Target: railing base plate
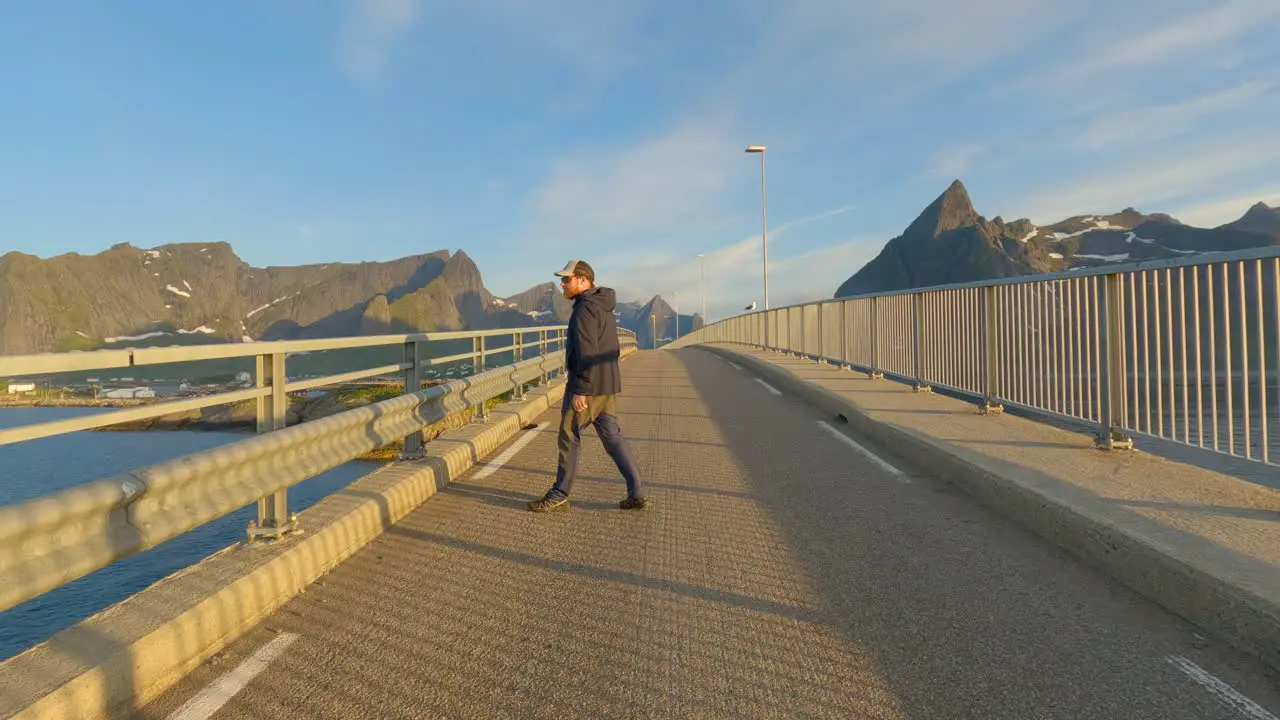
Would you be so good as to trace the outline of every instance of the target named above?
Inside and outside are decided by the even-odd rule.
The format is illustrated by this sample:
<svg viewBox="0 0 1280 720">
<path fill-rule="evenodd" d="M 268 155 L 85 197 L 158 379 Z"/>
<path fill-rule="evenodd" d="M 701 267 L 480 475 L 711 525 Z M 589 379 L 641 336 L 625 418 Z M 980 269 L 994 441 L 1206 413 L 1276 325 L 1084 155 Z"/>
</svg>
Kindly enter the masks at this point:
<svg viewBox="0 0 1280 720">
<path fill-rule="evenodd" d="M 932 387 L 926 384 L 915 384 L 913 387 L 913 391 L 917 393 L 932 393 Z"/>
<path fill-rule="evenodd" d="M 978 404 L 979 414 L 988 415 L 1003 414 L 1004 408 L 1002 404 L 984 401 Z"/>
<path fill-rule="evenodd" d="M 258 526 L 257 521 L 250 521 L 247 528 L 248 541 L 251 543 L 260 538 L 273 539 L 279 539 L 286 535 L 300 532 L 300 528 L 296 513 L 291 513 L 288 522 L 279 526 Z"/>
<path fill-rule="evenodd" d="M 1099 434 L 1095 433 L 1094 437 L 1095 445 L 1098 449 L 1107 450 L 1134 450 L 1134 444 L 1133 439 L 1121 433 L 1116 432 L 1112 432 L 1109 439 L 1105 439 Z"/>
<path fill-rule="evenodd" d="M 883 379 L 884 377 L 883 372 L 875 371 L 871 371 L 873 372 L 868 373 L 868 378 L 873 380 L 878 379 Z"/>
</svg>

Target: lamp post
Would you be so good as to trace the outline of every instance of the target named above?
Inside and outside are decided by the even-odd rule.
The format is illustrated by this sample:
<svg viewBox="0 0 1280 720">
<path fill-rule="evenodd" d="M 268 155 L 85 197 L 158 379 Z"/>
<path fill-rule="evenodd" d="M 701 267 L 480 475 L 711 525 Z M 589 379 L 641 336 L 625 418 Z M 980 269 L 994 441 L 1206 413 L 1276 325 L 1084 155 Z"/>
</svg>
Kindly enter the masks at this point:
<svg viewBox="0 0 1280 720">
<path fill-rule="evenodd" d="M 656 314 L 651 313 L 650 317 L 651 321 L 651 336 L 654 350 L 658 347 L 658 338 L 656 332 Z"/>
<path fill-rule="evenodd" d="M 705 326 L 707 322 L 705 288 L 705 257 L 707 256 L 703 253 L 699 253 L 695 256 L 701 260 L 701 297 L 702 311 L 701 315 Z"/>
<path fill-rule="evenodd" d="M 769 310 L 767 267 L 767 213 L 765 160 L 766 146 L 760 145 L 753 145 L 746 148 L 746 153 L 759 153 L 761 160 L 761 185 L 762 207 L 762 247 L 763 269 L 764 310 Z"/>
</svg>

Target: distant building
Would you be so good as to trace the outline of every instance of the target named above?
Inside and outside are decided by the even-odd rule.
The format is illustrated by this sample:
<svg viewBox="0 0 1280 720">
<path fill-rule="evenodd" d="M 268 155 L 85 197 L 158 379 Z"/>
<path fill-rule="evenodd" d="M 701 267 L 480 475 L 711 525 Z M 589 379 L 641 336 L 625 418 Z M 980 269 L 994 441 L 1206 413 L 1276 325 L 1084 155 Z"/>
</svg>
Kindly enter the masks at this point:
<svg viewBox="0 0 1280 720">
<path fill-rule="evenodd" d="M 33 393 L 36 389 L 36 384 L 29 382 L 10 382 L 7 387 L 9 394 L 16 394 Z"/>
<path fill-rule="evenodd" d="M 107 399 L 147 399 L 156 397 L 155 391 L 150 387 L 133 387 L 131 388 L 113 388 L 102 393 L 101 397 Z"/>
</svg>

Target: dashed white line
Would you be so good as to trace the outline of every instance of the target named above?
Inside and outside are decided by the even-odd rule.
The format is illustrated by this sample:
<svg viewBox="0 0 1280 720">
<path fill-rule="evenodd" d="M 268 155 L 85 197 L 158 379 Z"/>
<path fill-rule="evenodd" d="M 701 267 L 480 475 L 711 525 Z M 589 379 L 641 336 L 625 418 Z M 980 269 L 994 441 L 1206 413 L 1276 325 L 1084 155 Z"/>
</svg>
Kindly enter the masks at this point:
<svg viewBox="0 0 1280 720">
<path fill-rule="evenodd" d="M 168 717 L 168 720 L 206 720 L 210 717 L 237 694 L 298 638 L 298 634 L 282 633 L 265 645 L 234 669 L 218 679 Z"/>
<path fill-rule="evenodd" d="M 735 363 L 730 361 L 726 361 L 729 365 L 735 369 L 740 370 L 742 369 L 739 365 Z"/>
<path fill-rule="evenodd" d="M 1192 679 L 1204 687 L 1228 706 L 1237 711 L 1244 717 L 1250 720 L 1278 720 L 1275 716 L 1210 673 L 1184 657 L 1173 655 L 1165 659 Z"/>
<path fill-rule="evenodd" d="M 818 426 L 830 435 L 861 453 L 877 465 L 903 483 L 911 483 L 910 479 L 900 470 L 835 428 L 825 421 L 817 421 Z"/>
<path fill-rule="evenodd" d="M 535 438 L 537 434 L 550 425 L 544 421 L 536 426 L 518 439 L 501 454 L 476 473 L 473 479 L 484 479 L 501 468 L 516 454 Z"/>
<path fill-rule="evenodd" d="M 777 396 L 781 396 L 782 392 L 769 384 L 763 380 L 759 378 L 755 378 L 756 383 L 757 382 L 767 389 L 768 391 Z"/>
</svg>

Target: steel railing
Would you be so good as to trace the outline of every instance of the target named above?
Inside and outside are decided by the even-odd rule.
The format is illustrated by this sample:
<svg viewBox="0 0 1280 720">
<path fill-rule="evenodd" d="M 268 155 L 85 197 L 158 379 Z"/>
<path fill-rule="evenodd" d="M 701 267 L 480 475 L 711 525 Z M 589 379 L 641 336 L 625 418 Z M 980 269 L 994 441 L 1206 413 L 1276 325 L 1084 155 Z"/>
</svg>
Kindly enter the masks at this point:
<svg viewBox="0 0 1280 720">
<path fill-rule="evenodd" d="M 297 517 L 287 511 L 287 488 L 392 442 L 403 439 L 403 460 L 424 455 L 423 429 L 455 413 L 473 408 L 483 421 L 486 401 L 510 392 L 518 400 L 529 383 L 546 384 L 564 368 L 564 326 L 531 329 L 413 334 L 297 341 L 131 349 L 0 358 L 0 376 L 45 374 L 227 358 L 256 358 L 255 388 L 104 413 L 88 417 L 30 425 L 0 431 L 0 445 L 251 399 L 256 399 L 258 436 L 0 508 L 0 612 L 8 608 L 256 502 L 259 518 L 249 526 L 249 539 L 280 536 L 297 528 Z M 391 373 L 402 374 L 405 392 L 393 398 L 286 428 L 287 393 Z M 396 345 L 404 346 L 402 363 L 290 382 L 285 361 L 290 354 Z M 475 374 L 423 389 L 423 370 L 463 359 L 473 361 Z M 424 358 L 423 347 L 429 342 L 472 340 L 472 351 Z M 499 353 L 511 353 L 513 363 L 487 370 L 486 359 Z M 635 351 L 634 338 L 619 334 L 624 355 Z M 494 338 L 510 339 L 510 344 L 494 346 Z"/>
<path fill-rule="evenodd" d="M 721 320 L 666 346 L 671 349 L 702 343 L 742 344 L 793 354 L 911 383 L 918 392 L 937 387 L 976 399 L 982 412 L 999 412 L 1005 405 L 1095 425 L 1097 443 L 1104 448 L 1132 447 L 1132 435 L 1143 435 L 1269 464 L 1280 462 L 1280 248 L 1270 247 L 1239 252 L 1202 254 L 1170 260 L 844 298 L 767 310 Z"/>
</svg>

